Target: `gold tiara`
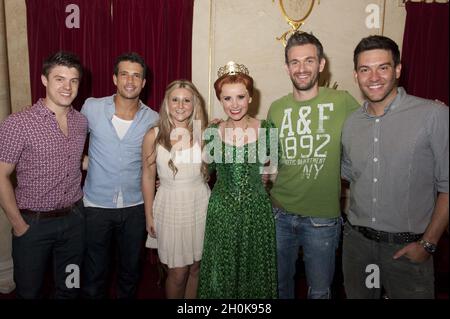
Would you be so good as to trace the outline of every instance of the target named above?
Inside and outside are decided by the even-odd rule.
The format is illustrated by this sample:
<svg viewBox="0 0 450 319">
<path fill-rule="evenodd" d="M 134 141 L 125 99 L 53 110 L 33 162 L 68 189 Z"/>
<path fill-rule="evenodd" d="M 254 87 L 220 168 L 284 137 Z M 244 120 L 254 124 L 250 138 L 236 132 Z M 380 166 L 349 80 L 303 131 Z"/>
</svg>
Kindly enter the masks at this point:
<svg viewBox="0 0 450 319">
<path fill-rule="evenodd" d="M 238 64 L 232 61 L 230 61 L 224 66 L 219 68 L 218 72 L 218 76 L 219 78 L 225 75 L 235 75 L 238 73 L 242 73 L 247 75 L 250 73 L 249 72 L 246 66 L 242 64 Z"/>
</svg>

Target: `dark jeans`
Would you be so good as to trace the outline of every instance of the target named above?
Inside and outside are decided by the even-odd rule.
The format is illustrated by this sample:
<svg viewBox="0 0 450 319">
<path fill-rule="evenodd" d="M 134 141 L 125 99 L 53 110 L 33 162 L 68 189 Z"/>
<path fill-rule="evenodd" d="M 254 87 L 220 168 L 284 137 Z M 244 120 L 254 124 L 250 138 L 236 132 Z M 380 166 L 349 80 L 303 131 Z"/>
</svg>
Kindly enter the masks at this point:
<svg viewBox="0 0 450 319">
<path fill-rule="evenodd" d="M 110 252 L 111 242 L 114 237 L 117 246 L 119 263 L 118 270 L 118 281 L 117 298 L 134 298 L 140 274 L 140 263 L 141 251 L 146 234 L 146 225 L 144 209 L 144 204 L 132 207 L 113 209 L 107 209 L 91 207 L 85 207 L 86 223 L 86 239 L 87 243 L 82 282 L 82 289 L 83 297 L 96 299 L 101 298 L 106 298 L 106 288 L 108 270 L 108 266 L 110 262 Z"/>
<path fill-rule="evenodd" d="M 74 208 L 68 216 L 49 218 L 38 218 L 37 216 L 23 215 L 24 219 L 30 227 L 21 237 L 13 236 L 12 247 L 12 253 L 14 265 L 14 278 L 16 285 L 16 297 L 22 299 L 34 299 L 42 297 L 41 293 L 46 269 L 48 265 L 49 258 L 53 256 L 53 270 L 56 290 L 54 297 L 58 299 L 72 299 L 77 297 L 79 293 L 79 285 L 75 282 L 79 281 L 79 275 L 84 253 L 85 241 L 85 222 L 82 205 Z M 76 277 L 74 282 L 70 277 L 73 273 Z"/>
<path fill-rule="evenodd" d="M 382 286 L 386 291 L 387 297 L 393 299 L 427 299 L 434 298 L 434 278 L 433 259 L 431 258 L 422 263 L 414 263 L 404 256 L 396 260 L 392 256 L 407 244 L 396 244 L 392 243 L 378 242 L 368 239 L 356 230 L 346 223 L 344 227 L 343 236 L 343 264 L 344 284 L 347 298 L 352 299 L 380 299 Z M 379 285 L 374 286 L 375 281 L 379 281 Z M 374 270 L 379 269 L 378 276 Z"/>
</svg>

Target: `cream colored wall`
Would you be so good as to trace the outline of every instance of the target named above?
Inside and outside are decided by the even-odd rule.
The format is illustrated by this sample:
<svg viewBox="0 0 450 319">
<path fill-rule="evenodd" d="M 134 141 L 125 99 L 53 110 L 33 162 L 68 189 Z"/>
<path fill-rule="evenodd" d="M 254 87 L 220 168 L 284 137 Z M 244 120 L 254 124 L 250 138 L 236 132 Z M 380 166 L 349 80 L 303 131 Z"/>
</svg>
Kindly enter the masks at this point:
<svg viewBox="0 0 450 319">
<path fill-rule="evenodd" d="M 3 1 L 0 1 L 0 121 L 7 116 L 10 112 L 9 82 L 8 73 L 8 63 L 6 45 L 5 17 L 4 6 Z"/>
<path fill-rule="evenodd" d="M 30 81 L 29 62 L 26 17 L 26 9 L 25 0 L 4 0 L 6 21 L 6 28 L 8 55 L 10 88 L 11 108 L 12 112 L 20 111 L 25 105 L 31 105 L 31 90 Z"/>
<path fill-rule="evenodd" d="M 11 255 L 11 228 L 10 224 L 1 208 L 0 209 L 0 293 L 10 293 L 15 287 L 13 279 L 13 263 Z M 0 123 L 10 112 L 9 84 L 8 73 L 8 66 L 6 46 L 5 18 L 4 5 L 3 1 L 0 1 Z"/>
<path fill-rule="evenodd" d="M 224 116 L 222 109 L 215 96 L 211 85 L 217 77 L 216 70 L 230 60 L 247 65 L 254 80 L 258 93 L 256 101 L 259 105 L 257 118 L 264 118 L 272 101 L 292 91 L 292 86 L 284 68 L 284 46 L 275 39 L 290 28 L 282 16 L 277 1 L 263 0 L 195 0 L 193 47 L 193 80 L 207 101 L 212 101 L 208 106 L 212 118 Z M 312 12 L 300 30 L 314 33 L 321 41 L 328 59 L 328 64 L 331 75 L 330 83 L 338 82 L 338 89 L 346 89 L 359 100 L 362 100 L 357 86 L 354 82 L 352 73 L 353 67 L 352 60 L 354 48 L 361 38 L 373 34 L 381 34 L 381 29 L 368 29 L 365 23 L 366 17 L 370 14 L 365 11 L 368 4 L 377 4 L 380 9 L 380 23 L 383 17 L 383 5 L 386 1 L 386 9 L 384 29 L 384 35 L 391 37 L 401 46 L 406 13 L 405 8 L 398 5 L 398 0 L 320 0 L 320 4 L 316 3 Z M 209 68 L 205 65 L 210 61 Z"/>
</svg>

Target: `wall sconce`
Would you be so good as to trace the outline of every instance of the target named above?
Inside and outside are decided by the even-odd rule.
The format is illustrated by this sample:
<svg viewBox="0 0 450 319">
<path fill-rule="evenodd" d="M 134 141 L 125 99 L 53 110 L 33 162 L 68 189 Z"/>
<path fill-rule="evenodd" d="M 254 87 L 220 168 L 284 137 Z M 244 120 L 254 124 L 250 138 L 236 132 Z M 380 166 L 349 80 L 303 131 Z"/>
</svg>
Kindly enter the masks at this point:
<svg viewBox="0 0 450 319">
<path fill-rule="evenodd" d="M 315 3 L 315 0 L 278 0 L 281 12 L 283 16 L 287 22 L 291 27 L 291 29 L 282 34 L 280 37 L 277 37 L 277 40 L 282 41 L 283 45 L 286 46 L 287 40 L 287 36 L 292 33 L 298 31 L 304 23 L 307 18 L 311 13 Z M 320 4 L 320 0 L 318 0 L 318 4 Z M 275 0 L 272 1 L 275 2 Z"/>
</svg>

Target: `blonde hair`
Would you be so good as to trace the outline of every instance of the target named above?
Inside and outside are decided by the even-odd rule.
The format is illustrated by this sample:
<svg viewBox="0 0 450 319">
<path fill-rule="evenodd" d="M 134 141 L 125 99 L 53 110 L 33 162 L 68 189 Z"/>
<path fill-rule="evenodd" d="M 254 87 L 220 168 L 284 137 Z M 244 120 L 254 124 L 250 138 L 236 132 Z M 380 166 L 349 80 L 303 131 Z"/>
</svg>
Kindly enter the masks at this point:
<svg viewBox="0 0 450 319">
<path fill-rule="evenodd" d="M 188 122 L 188 126 L 187 128 L 190 134 L 192 145 L 196 143 L 200 144 L 202 151 L 204 144 L 202 136 L 207 124 L 207 118 L 202 97 L 193 83 L 187 80 L 177 80 L 172 82 L 167 86 L 162 104 L 159 112 L 160 118 L 158 124 L 158 131 L 155 142 L 155 148 L 159 144 L 171 152 L 172 146 L 170 136 L 173 129 L 175 129 L 175 125 L 173 122 L 168 109 L 168 103 L 170 95 L 174 90 L 181 88 L 186 89 L 192 93 L 193 97 L 193 112 Z M 201 133 L 198 137 L 199 140 L 194 140 L 193 131 L 194 125 L 194 121 L 200 121 L 201 125 Z M 201 172 L 205 181 L 209 179 L 207 164 L 202 161 Z M 167 164 L 173 172 L 174 178 L 178 170 L 173 162 L 172 157 Z"/>
</svg>

